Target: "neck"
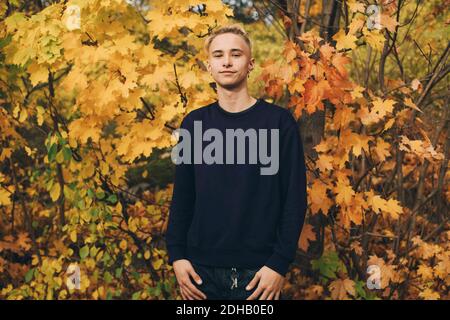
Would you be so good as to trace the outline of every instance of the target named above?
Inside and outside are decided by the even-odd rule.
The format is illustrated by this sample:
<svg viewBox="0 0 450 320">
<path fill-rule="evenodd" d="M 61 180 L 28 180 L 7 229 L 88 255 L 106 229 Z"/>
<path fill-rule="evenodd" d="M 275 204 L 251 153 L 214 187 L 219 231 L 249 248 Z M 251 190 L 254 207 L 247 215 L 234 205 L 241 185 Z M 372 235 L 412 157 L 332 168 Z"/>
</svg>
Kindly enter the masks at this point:
<svg viewBox="0 0 450 320">
<path fill-rule="evenodd" d="M 257 99 L 249 95 L 250 94 L 246 91 L 235 93 L 237 92 L 222 92 L 218 91 L 218 102 L 221 107 L 227 111 L 232 112 L 239 112 L 244 110 L 253 105 L 257 100 Z"/>
</svg>

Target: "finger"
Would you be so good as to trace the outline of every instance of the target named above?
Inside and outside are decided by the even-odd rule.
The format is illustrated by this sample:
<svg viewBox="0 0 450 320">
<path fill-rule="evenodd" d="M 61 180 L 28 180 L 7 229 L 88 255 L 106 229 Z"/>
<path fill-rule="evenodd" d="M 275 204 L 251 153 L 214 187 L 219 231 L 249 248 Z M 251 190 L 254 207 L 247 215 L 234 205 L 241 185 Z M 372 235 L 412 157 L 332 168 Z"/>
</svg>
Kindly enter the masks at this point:
<svg viewBox="0 0 450 320">
<path fill-rule="evenodd" d="M 280 297 L 281 291 L 278 291 L 276 295 L 275 296 L 275 300 L 280 300 Z"/>
<path fill-rule="evenodd" d="M 186 294 L 187 300 L 194 300 L 194 299 L 191 294 L 188 290 L 185 290 Z"/>
<path fill-rule="evenodd" d="M 269 295 L 268 294 L 267 300 L 273 300 L 275 294 L 276 293 L 272 291 Z"/>
<path fill-rule="evenodd" d="M 188 283 L 190 284 L 185 284 L 185 290 L 188 292 L 189 296 L 196 300 L 200 300 L 202 299 L 201 295 L 193 291 L 196 290 L 198 291 L 192 283 Z"/>
<path fill-rule="evenodd" d="M 193 295 L 199 299 L 206 299 L 206 295 L 195 286 L 194 283 L 191 282 L 189 278 L 189 281 L 185 284 L 189 290 Z"/>
<path fill-rule="evenodd" d="M 261 293 L 263 290 L 263 288 L 259 286 L 258 286 L 256 290 L 246 299 L 249 300 L 253 300 L 257 298 Z"/>
<path fill-rule="evenodd" d="M 268 294 L 271 292 L 267 289 L 266 288 L 260 297 L 259 300 L 266 300 L 268 295 Z"/>
<path fill-rule="evenodd" d="M 201 283 L 202 285 L 202 280 L 201 278 L 196 272 L 194 268 L 193 268 L 188 271 L 188 272 L 192 277 L 196 283 L 200 285 Z"/>
<path fill-rule="evenodd" d="M 180 290 L 183 300 L 188 300 L 187 296 L 185 294 L 183 289 L 181 287 Z"/>
<path fill-rule="evenodd" d="M 246 288 L 247 290 L 251 290 L 255 285 L 257 285 L 258 282 L 260 277 L 259 273 L 256 273 L 255 275 L 249 283 Z"/>
<path fill-rule="evenodd" d="M 196 294 L 200 299 L 205 299 L 207 298 L 205 294 L 196 287 L 195 286 L 194 284 L 190 283 L 191 285 L 188 284 L 188 285 L 192 292 Z M 202 284 L 202 280 L 200 276 L 196 272 L 194 268 L 192 268 L 189 272 L 189 273 L 192 277 L 198 286 Z"/>
</svg>

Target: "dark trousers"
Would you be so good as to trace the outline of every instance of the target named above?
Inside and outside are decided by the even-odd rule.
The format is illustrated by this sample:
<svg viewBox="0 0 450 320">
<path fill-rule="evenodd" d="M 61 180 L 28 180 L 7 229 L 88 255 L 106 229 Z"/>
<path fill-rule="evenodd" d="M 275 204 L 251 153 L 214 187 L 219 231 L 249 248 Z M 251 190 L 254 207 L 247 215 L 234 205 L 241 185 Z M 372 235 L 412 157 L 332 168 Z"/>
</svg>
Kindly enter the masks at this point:
<svg viewBox="0 0 450 320">
<path fill-rule="evenodd" d="M 193 284 L 206 295 L 208 300 L 245 300 L 258 288 L 258 283 L 250 290 L 245 289 L 260 268 L 251 269 L 235 267 L 222 267 L 208 266 L 191 261 L 193 268 L 202 280 L 202 284 L 198 284 L 192 280 Z M 280 300 L 286 300 L 282 292 L 280 295 Z M 257 296 L 256 300 L 260 298 Z"/>
</svg>

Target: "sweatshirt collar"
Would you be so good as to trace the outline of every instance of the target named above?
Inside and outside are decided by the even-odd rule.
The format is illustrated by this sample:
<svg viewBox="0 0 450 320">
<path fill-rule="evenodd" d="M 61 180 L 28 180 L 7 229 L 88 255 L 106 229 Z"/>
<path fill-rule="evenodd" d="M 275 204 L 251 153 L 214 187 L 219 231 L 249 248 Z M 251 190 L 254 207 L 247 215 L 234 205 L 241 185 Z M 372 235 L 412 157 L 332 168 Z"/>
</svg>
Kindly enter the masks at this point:
<svg viewBox="0 0 450 320">
<path fill-rule="evenodd" d="M 213 104 L 214 107 L 223 114 L 233 117 L 238 117 L 245 114 L 249 113 L 252 111 L 253 111 L 261 104 L 262 100 L 261 98 L 257 98 L 256 102 L 254 104 L 247 108 L 241 111 L 237 112 L 231 112 L 224 109 L 219 105 L 218 100 L 216 100 Z"/>
</svg>

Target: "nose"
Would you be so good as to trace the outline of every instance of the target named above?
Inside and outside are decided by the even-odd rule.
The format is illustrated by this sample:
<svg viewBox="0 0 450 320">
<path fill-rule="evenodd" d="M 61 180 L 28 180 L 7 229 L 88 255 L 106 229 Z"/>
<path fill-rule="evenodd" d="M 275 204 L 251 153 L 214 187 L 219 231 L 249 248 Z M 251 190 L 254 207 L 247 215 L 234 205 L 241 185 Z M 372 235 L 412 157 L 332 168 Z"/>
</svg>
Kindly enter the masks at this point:
<svg viewBox="0 0 450 320">
<path fill-rule="evenodd" d="M 230 56 L 226 55 L 224 57 L 224 67 L 227 67 L 231 65 L 230 62 L 231 64 L 231 60 Z"/>
</svg>

